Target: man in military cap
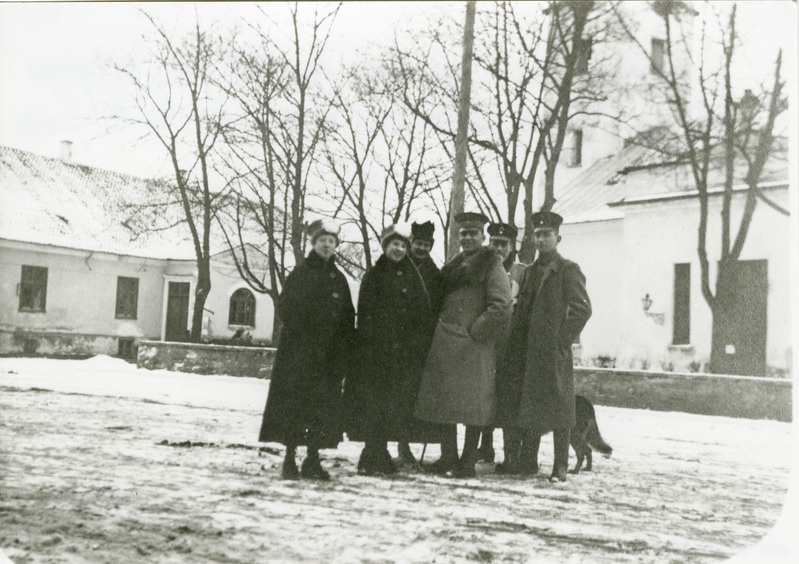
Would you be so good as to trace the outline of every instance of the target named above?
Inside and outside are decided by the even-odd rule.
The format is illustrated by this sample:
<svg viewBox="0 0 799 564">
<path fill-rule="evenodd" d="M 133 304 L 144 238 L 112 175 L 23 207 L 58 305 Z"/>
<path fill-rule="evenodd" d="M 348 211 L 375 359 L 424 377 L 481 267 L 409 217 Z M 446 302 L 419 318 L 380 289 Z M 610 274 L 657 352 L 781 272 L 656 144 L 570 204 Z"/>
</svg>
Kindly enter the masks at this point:
<svg viewBox="0 0 799 564">
<path fill-rule="evenodd" d="M 474 477 L 480 429 L 494 420 L 496 403 L 495 391 L 497 339 L 507 330 L 511 312 L 510 282 L 498 255 L 484 245 L 484 227 L 488 220 L 482 213 L 462 213 L 455 216 L 462 251 L 442 268 L 442 301 L 432 342 L 425 364 L 414 415 L 421 420 L 443 425 L 445 429 L 441 438 L 441 458 L 430 467 L 431 471 L 456 477 Z M 456 428 L 458 423 L 466 425 L 466 436 L 462 455 L 458 457 Z"/>
<path fill-rule="evenodd" d="M 559 231 L 563 218 L 554 212 L 544 211 L 532 215 L 535 244 L 538 256 L 534 264 L 525 269 L 518 301 L 513 317 L 506 353 L 497 376 L 498 421 L 503 428 L 505 443 L 505 473 L 534 473 L 538 471 L 537 457 L 541 435 L 553 430 L 554 440 L 554 461 L 550 482 L 564 482 L 567 474 L 570 430 L 575 422 L 574 378 L 571 348 L 591 315 L 591 305 L 586 289 L 585 278 L 577 264 L 562 257 L 556 249 L 561 239 Z"/>
<path fill-rule="evenodd" d="M 430 252 L 433 246 L 435 226 L 431 221 L 422 223 L 413 222 L 411 226 L 411 243 L 409 256 L 411 260 L 418 269 L 428 294 L 430 301 L 433 322 L 431 326 L 423 329 L 426 341 L 425 354 L 427 353 L 434 329 L 440 303 L 441 285 L 441 271 L 430 256 Z M 401 460 L 407 464 L 415 464 L 416 460 L 410 449 L 408 442 L 398 442 L 398 453 Z M 431 436 L 427 431 L 420 434 Z"/>
<path fill-rule="evenodd" d="M 516 241 L 518 232 L 515 226 L 507 223 L 496 222 L 488 225 L 487 231 L 489 236 L 489 247 L 497 253 L 509 278 L 511 286 L 511 293 L 512 305 L 515 307 L 525 266 L 515 261 L 516 255 Z M 494 462 L 495 454 L 493 443 L 494 427 L 487 427 L 482 431 L 480 445 L 478 451 L 478 460 L 489 462 Z M 497 365 L 501 365 L 502 353 L 504 348 L 505 336 L 498 341 L 497 360 Z"/>
</svg>

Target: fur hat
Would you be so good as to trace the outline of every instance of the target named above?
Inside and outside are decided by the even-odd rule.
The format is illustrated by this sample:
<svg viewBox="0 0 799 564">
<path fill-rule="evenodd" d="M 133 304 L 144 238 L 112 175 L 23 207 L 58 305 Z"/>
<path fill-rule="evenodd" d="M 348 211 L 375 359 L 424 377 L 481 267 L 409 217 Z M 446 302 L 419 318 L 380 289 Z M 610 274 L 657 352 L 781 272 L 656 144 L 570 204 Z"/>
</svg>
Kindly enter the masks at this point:
<svg viewBox="0 0 799 564">
<path fill-rule="evenodd" d="M 430 221 L 422 223 L 412 223 L 411 227 L 413 240 L 417 240 L 430 242 L 432 244 L 434 241 L 434 237 L 435 225 Z"/>
<path fill-rule="evenodd" d="M 412 234 L 411 226 L 407 223 L 403 222 L 399 222 L 384 229 L 380 239 L 382 248 L 385 250 L 386 246 L 391 240 L 398 239 L 403 239 L 407 245 L 410 245 L 410 241 Z"/>
<path fill-rule="evenodd" d="M 328 219 L 318 219 L 307 225 L 307 234 L 310 239 L 312 244 L 315 243 L 316 239 L 323 234 L 329 234 L 335 236 L 338 241 L 339 233 L 339 225 Z"/>
</svg>

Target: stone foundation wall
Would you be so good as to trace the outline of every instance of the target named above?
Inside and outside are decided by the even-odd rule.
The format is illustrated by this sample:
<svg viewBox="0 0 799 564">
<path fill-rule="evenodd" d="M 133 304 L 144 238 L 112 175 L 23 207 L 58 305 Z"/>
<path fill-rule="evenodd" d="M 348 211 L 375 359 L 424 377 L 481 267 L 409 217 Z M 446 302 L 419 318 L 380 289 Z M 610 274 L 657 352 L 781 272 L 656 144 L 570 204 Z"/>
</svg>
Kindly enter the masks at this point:
<svg viewBox="0 0 799 564">
<path fill-rule="evenodd" d="M 70 357 L 83 358 L 99 354 L 117 355 L 118 349 L 118 337 L 113 335 L 81 334 L 65 332 L 39 331 L 31 330 L 19 330 L 15 331 L 0 331 L 0 356 L 23 356 Z"/>
<path fill-rule="evenodd" d="M 576 392 L 586 396 L 596 404 L 609 406 L 662 411 L 675 411 L 698 414 L 784 421 L 792 421 L 792 381 L 785 379 L 739 376 L 670 373 L 574 367 Z"/>
<path fill-rule="evenodd" d="M 276 352 L 275 348 L 226 346 L 153 341 L 139 341 L 138 346 L 137 366 L 141 368 L 154 369 L 161 369 L 202 374 L 219 374 L 270 379 Z"/>
</svg>

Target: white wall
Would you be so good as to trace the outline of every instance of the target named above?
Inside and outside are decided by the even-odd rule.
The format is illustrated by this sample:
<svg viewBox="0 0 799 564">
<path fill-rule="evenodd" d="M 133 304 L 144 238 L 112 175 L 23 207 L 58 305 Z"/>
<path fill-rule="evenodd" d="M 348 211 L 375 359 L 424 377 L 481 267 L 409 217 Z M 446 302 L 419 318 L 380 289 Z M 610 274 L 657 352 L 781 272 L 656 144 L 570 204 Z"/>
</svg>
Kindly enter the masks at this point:
<svg viewBox="0 0 799 564">
<path fill-rule="evenodd" d="M 625 220 L 569 225 L 563 225 L 560 250 L 564 256 L 578 262 L 586 275 L 594 313 L 582 336 L 583 358 L 606 354 L 617 357 L 617 366 L 637 368 L 636 364 L 645 359 L 652 366 L 671 361 L 677 370 L 694 360 L 707 363 L 710 355 L 712 324 L 711 312 L 701 293 L 699 264 L 697 254 L 698 200 L 682 199 L 663 202 L 625 206 L 621 209 L 626 215 Z M 783 369 L 789 369 L 792 338 L 789 306 L 792 286 L 790 276 L 789 218 L 762 204 L 757 206 L 741 260 L 768 260 L 768 304 L 767 365 Z M 691 349 L 672 347 L 673 317 L 674 267 L 676 263 L 691 263 Z M 711 267 L 711 285 L 715 292 L 716 263 L 720 254 L 720 198 L 711 201 L 708 235 L 708 250 Z M 650 312 L 664 314 L 664 325 L 658 325 L 653 318 L 644 314 L 641 301 L 647 292 L 652 300 Z M 769 190 L 768 196 L 784 207 L 788 207 L 788 190 Z M 732 224 L 737 230 L 744 195 L 737 195 L 734 200 Z"/>
<path fill-rule="evenodd" d="M 8 243 L 0 246 L 0 329 L 12 331 L 19 328 L 72 333 L 149 338 L 159 338 L 163 294 L 163 275 L 166 262 L 54 248 L 43 251 L 47 247 Z M 48 267 L 46 306 L 45 313 L 20 312 L 16 286 L 20 283 L 22 265 Z M 137 320 L 115 319 L 117 276 L 139 278 L 139 290 Z"/>
</svg>

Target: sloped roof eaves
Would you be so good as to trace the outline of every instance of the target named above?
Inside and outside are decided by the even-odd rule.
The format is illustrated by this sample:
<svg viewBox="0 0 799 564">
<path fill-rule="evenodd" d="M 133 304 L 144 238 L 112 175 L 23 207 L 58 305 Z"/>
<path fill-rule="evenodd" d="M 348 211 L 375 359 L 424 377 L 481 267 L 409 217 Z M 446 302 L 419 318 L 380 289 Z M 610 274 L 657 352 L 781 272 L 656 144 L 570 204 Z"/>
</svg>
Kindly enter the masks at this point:
<svg viewBox="0 0 799 564">
<path fill-rule="evenodd" d="M 614 208 L 626 206 L 689 199 L 699 198 L 699 192 L 694 190 L 689 192 L 671 193 L 648 196 L 626 198 L 613 202 L 609 202 L 607 205 Z M 778 181 L 776 182 L 764 183 L 760 185 L 760 190 L 788 189 L 789 185 L 787 181 Z M 712 197 L 723 195 L 725 189 L 721 188 L 709 189 L 707 194 Z M 743 193 L 748 190 L 748 186 L 737 186 L 733 188 L 733 192 L 737 194 Z"/>
<path fill-rule="evenodd" d="M 193 248 L 180 227 L 157 233 L 148 233 L 138 236 L 122 225 L 122 218 L 133 202 L 146 202 L 161 183 L 157 180 L 140 178 L 101 169 L 70 163 L 8 147 L 0 147 L 0 186 L 2 190 L 2 205 L 0 209 L 0 237 L 16 241 L 98 252 L 105 252 L 127 256 L 184 260 L 194 258 Z"/>
</svg>

